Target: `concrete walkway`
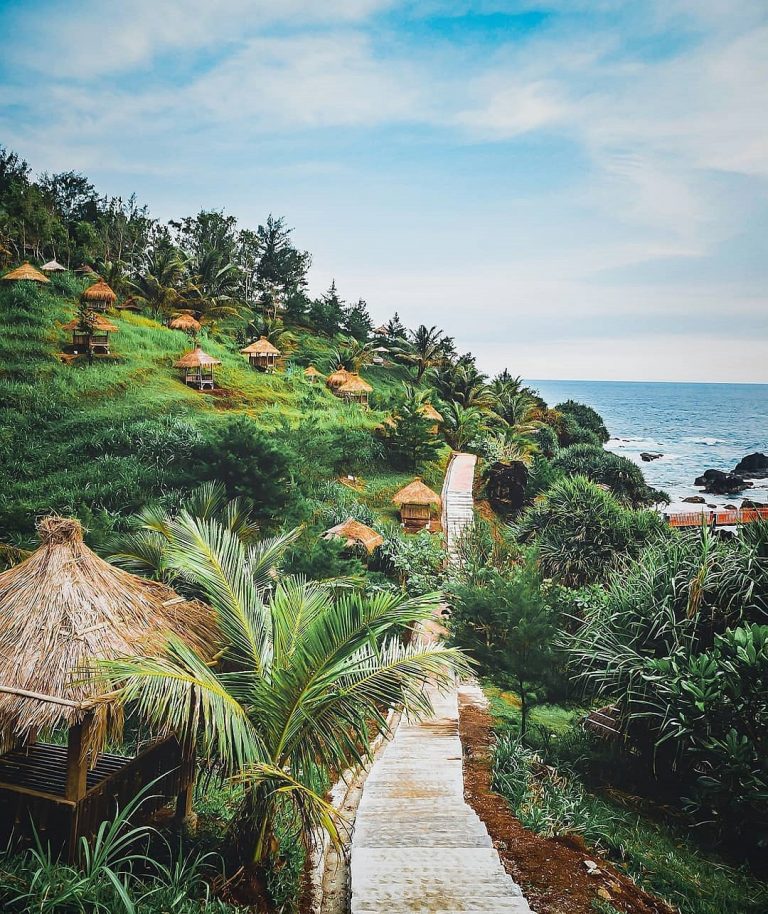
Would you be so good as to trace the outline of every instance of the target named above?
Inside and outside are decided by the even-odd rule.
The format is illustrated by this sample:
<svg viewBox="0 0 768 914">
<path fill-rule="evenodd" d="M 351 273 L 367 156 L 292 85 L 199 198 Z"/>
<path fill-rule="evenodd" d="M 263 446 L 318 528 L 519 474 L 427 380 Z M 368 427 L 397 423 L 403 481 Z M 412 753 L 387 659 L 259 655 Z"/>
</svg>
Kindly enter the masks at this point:
<svg viewBox="0 0 768 914">
<path fill-rule="evenodd" d="M 518 886 L 505 871 L 485 827 L 463 797 L 462 746 L 459 738 L 457 688 L 442 696 L 433 688 L 430 693 L 435 711 L 433 718 L 417 723 L 402 721 L 393 740 L 374 764 L 365 785 L 355 821 L 351 857 L 351 914 L 531 914 Z M 444 488 L 444 521 L 449 549 L 463 525 L 472 519 L 471 498 L 475 456 L 460 454 L 451 461 Z"/>
</svg>

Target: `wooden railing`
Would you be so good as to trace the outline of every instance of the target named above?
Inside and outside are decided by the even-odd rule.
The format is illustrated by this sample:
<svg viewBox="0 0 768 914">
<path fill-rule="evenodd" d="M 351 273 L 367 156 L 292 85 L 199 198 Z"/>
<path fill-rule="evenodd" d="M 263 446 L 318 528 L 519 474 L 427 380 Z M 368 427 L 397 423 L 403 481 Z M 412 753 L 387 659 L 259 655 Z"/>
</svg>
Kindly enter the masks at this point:
<svg viewBox="0 0 768 914">
<path fill-rule="evenodd" d="M 759 508 L 752 508 L 684 512 L 663 515 L 671 527 L 681 527 L 700 526 L 704 524 L 716 526 L 729 526 L 743 524 L 761 520 L 768 520 L 768 506 Z"/>
</svg>

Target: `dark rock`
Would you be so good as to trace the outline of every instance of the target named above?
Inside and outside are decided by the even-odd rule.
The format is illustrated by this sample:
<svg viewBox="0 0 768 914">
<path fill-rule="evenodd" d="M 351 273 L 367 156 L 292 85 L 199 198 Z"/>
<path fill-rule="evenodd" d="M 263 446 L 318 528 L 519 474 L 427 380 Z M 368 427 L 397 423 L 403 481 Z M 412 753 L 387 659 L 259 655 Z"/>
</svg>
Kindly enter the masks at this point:
<svg viewBox="0 0 768 914">
<path fill-rule="evenodd" d="M 736 474 L 713 469 L 708 469 L 694 481 L 695 485 L 704 487 L 704 493 L 722 495 L 737 494 L 747 488 L 751 488 L 753 483 Z"/>
<path fill-rule="evenodd" d="M 682 500 L 684 503 L 699 504 L 705 504 L 705 499 L 701 496 L 697 495 L 695 496 L 691 496 L 683 498 Z"/>
<path fill-rule="evenodd" d="M 741 509 L 759 509 L 768 507 L 765 503 L 756 502 L 752 500 L 748 499 L 743 499 L 741 503 Z"/>
<path fill-rule="evenodd" d="M 655 452 L 641 452 L 640 455 L 641 459 L 645 462 L 649 462 L 662 458 L 663 454 Z"/>
<path fill-rule="evenodd" d="M 764 478 L 768 477 L 768 455 L 759 452 L 755 452 L 744 457 L 734 468 L 733 473 L 741 475 L 750 478 Z"/>
<path fill-rule="evenodd" d="M 737 506 L 732 504 L 727 504 L 723 507 L 727 510 L 738 510 Z"/>
<path fill-rule="evenodd" d="M 507 463 L 497 461 L 487 468 L 487 493 L 493 507 L 501 513 L 509 514 L 520 510 L 524 503 L 526 486 L 528 479 L 528 472 L 524 464 L 518 461 Z"/>
</svg>

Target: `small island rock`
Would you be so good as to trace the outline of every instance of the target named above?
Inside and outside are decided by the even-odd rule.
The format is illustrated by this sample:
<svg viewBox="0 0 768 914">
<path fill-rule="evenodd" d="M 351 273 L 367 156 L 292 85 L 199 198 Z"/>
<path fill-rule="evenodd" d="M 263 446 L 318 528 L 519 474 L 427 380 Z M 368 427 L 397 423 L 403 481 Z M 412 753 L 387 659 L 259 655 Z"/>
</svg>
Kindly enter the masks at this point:
<svg viewBox="0 0 768 914">
<path fill-rule="evenodd" d="M 695 485 L 704 487 L 704 492 L 709 494 L 724 495 L 736 494 L 753 486 L 752 482 L 745 480 L 743 476 L 715 469 L 708 469 L 694 481 Z"/>
<path fill-rule="evenodd" d="M 705 504 L 705 499 L 701 496 L 697 495 L 695 496 L 691 496 L 683 498 L 682 500 L 684 503 L 699 504 Z"/>
<path fill-rule="evenodd" d="M 650 462 L 661 458 L 663 455 L 662 453 L 654 452 L 641 452 L 640 455 L 641 459 L 645 462 Z"/>
<path fill-rule="evenodd" d="M 764 478 L 768 477 L 768 455 L 759 452 L 755 452 L 744 457 L 734 468 L 733 473 L 751 478 Z"/>
</svg>

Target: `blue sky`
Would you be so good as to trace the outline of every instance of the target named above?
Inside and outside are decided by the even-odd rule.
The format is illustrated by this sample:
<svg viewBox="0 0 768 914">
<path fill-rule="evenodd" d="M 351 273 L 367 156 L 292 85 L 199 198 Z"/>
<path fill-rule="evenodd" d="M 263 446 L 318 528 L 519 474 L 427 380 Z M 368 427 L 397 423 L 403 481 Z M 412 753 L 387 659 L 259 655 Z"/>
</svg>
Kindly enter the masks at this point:
<svg viewBox="0 0 768 914">
<path fill-rule="evenodd" d="M 406 323 L 438 323 L 489 372 L 504 367 L 530 378 L 768 381 L 768 8 L 763 0 L 555 0 L 543 3 L 356 0 L 231 0 L 225 6 L 199 0 L 127 0 L 112 2 L 0 2 L 0 140 L 26 157 L 36 171 L 79 170 L 89 175 L 105 193 L 140 196 L 162 220 L 221 206 L 253 226 L 271 212 L 286 216 L 298 244 L 313 252 L 312 291 L 319 294 L 334 276 L 345 298 L 365 297 L 377 322 L 398 311 Z"/>
</svg>

